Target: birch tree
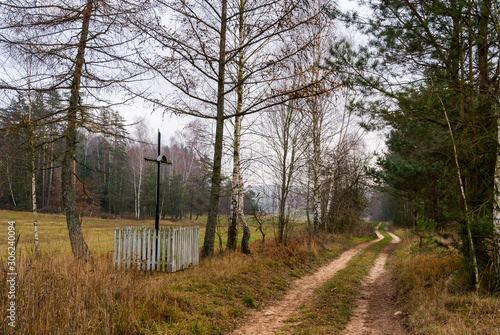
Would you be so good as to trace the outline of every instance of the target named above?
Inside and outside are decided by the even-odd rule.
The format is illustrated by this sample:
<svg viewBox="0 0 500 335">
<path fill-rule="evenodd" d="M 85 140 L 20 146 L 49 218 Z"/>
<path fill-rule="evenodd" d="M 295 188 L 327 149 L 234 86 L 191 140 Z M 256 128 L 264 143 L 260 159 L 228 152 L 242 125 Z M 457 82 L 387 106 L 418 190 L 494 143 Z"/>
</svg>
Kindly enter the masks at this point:
<svg viewBox="0 0 500 335">
<path fill-rule="evenodd" d="M 281 84 L 281 88 L 285 87 L 284 80 L 289 80 L 295 76 L 307 77 L 306 73 L 316 68 L 314 63 L 319 60 L 313 57 L 308 58 L 312 53 L 319 58 L 318 49 L 319 40 L 318 31 L 322 32 L 323 36 L 328 35 L 328 19 L 322 10 L 324 3 L 317 1 L 308 4 L 289 18 L 284 30 L 278 33 L 288 44 L 284 47 L 272 40 L 275 33 L 266 37 L 257 47 L 249 47 L 246 43 L 254 37 L 251 33 L 253 24 L 252 15 L 261 4 L 240 0 L 238 4 L 238 18 L 234 36 L 235 44 L 239 48 L 234 66 L 236 72 L 233 80 L 236 84 L 236 96 L 233 145 L 233 166 L 230 225 L 228 231 L 228 248 L 232 249 L 236 248 L 237 225 L 239 220 L 243 229 L 242 249 L 245 254 L 249 252 L 246 246 L 250 237 L 249 230 L 243 212 L 243 182 L 240 163 L 241 155 L 242 117 L 241 112 L 255 101 L 264 98 L 263 96 L 252 94 L 258 81 L 262 81 L 266 79 L 260 75 L 260 59 L 255 59 L 255 55 L 261 49 L 270 48 L 265 44 L 270 44 L 281 51 L 273 66 L 273 75 L 267 79 Z M 296 93 L 303 89 L 308 88 L 301 94 L 315 97 L 322 93 L 316 89 L 325 78 L 313 75 L 306 80 L 300 81 L 301 85 L 295 85 Z M 289 71 L 291 62 L 296 62 L 301 59 L 303 66 L 294 73 Z M 247 78 L 253 71 L 261 76 L 256 78 Z M 277 89 L 285 97 L 288 92 Z M 329 71 L 319 71 L 328 76 Z M 323 44 L 323 52 L 327 46 Z M 295 45 L 290 49 L 289 44 Z M 295 25 L 297 28 L 289 29 Z M 281 69 L 277 70 L 280 65 Z"/>
<path fill-rule="evenodd" d="M 495 169 L 494 180 L 494 197 L 493 220 L 493 244 L 492 267 L 492 292 L 497 295 L 500 295 L 500 106 L 500 79 L 497 78 L 495 99 L 496 98 L 495 106 L 497 117 L 497 149 Z M 499 4 L 497 1 L 493 1 L 491 9 L 494 28 L 497 39 L 497 48 L 500 49 L 500 15 Z M 498 63 L 497 68 L 500 72 L 500 55 L 497 55 L 497 61 Z"/>
<path fill-rule="evenodd" d="M 289 228 L 293 208 L 292 201 L 294 190 L 297 186 L 298 173 L 304 164 L 304 156 L 307 151 L 307 144 L 308 129 L 304 115 L 298 107 L 299 101 L 294 99 L 285 104 L 276 107 L 274 111 L 265 115 L 263 129 L 259 134 L 265 143 L 265 147 L 264 152 L 270 152 L 264 157 L 265 164 L 269 169 L 270 176 L 273 183 L 272 190 L 272 197 L 276 199 L 278 203 L 278 227 L 277 242 L 286 244 L 287 232 Z"/>
<path fill-rule="evenodd" d="M 313 218 L 313 233 L 318 234 L 320 225 L 324 220 L 324 211 L 322 211 L 322 186 L 325 182 L 323 177 L 325 149 L 330 141 L 328 128 L 330 128 L 335 107 L 332 101 L 335 97 L 334 92 L 338 86 L 333 73 L 320 67 L 334 38 L 333 22 L 322 9 L 330 5 L 330 1 L 316 0 L 311 3 L 311 10 L 318 13 L 314 21 L 306 27 L 301 33 L 314 42 L 300 61 L 302 65 L 302 80 L 312 84 L 310 90 L 314 93 L 303 101 L 303 107 L 311 128 L 309 132 L 311 151 L 309 162 L 310 178 L 312 182 L 311 189 L 311 206 Z"/>
<path fill-rule="evenodd" d="M 143 62 L 152 71 L 176 90 L 174 94 L 162 93 L 154 95 L 140 94 L 147 100 L 164 108 L 166 112 L 188 115 L 215 120 L 215 131 L 210 202 L 205 238 L 202 254 L 207 257 L 213 254 L 220 188 L 222 154 L 224 131 L 224 121 L 230 118 L 259 112 L 290 99 L 290 96 L 277 88 L 277 83 L 286 79 L 280 69 L 281 64 L 308 45 L 308 40 L 304 43 L 292 43 L 290 32 L 298 29 L 312 18 L 302 14 L 306 3 L 300 0 L 287 3 L 278 0 L 269 2 L 246 2 L 221 0 L 215 3 L 202 0 L 194 0 L 185 2 L 169 1 L 160 1 L 155 13 L 156 19 L 146 19 L 134 23 L 152 42 L 152 48 L 162 47 L 169 54 L 144 55 Z M 238 88 L 243 88 L 243 100 L 231 97 L 238 94 Z M 231 101 L 240 101 L 240 107 L 234 106 L 230 109 Z M 169 23 L 162 22 L 162 17 L 170 17 Z"/>
<path fill-rule="evenodd" d="M 250 253 L 248 245 L 250 237 L 250 231 L 247 224 L 243 210 L 244 201 L 243 194 L 243 182 L 241 168 L 240 150 L 241 146 L 242 126 L 243 115 L 241 115 L 243 107 L 243 99 L 245 68 L 245 64 L 247 60 L 246 51 L 244 47 L 246 37 L 245 26 L 247 24 L 245 12 L 248 0 L 239 0 L 237 16 L 238 14 L 237 32 L 235 45 L 240 48 L 236 57 L 236 104 L 234 122 L 233 159 L 232 187 L 231 194 L 230 221 L 228 229 L 228 234 L 227 249 L 236 249 L 237 239 L 237 226 L 239 221 L 243 229 L 242 248 L 242 252 L 246 254 Z"/>
<path fill-rule="evenodd" d="M 495 170 L 494 180 L 495 190 L 494 199 L 493 226 L 493 244 L 492 267 L 492 292 L 496 294 L 500 294 L 500 151 L 497 155 Z M 498 145 L 500 148 L 500 111 L 498 111 L 497 129 L 498 133 Z"/>
<path fill-rule="evenodd" d="M 139 122 L 135 129 L 135 139 L 137 143 L 132 144 L 127 147 L 132 172 L 132 176 L 134 195 L 134 214 L 137 221 L 141 218 L 141 201 L 143 184 L 143 179 L 145 172 L 145 162 L 144 157 L 154 156 L 154 151 L 149 144 L 149 139 L 147 135 L 150 131 L 143 122 Z"/>
<path fill-rule="evenodd" d="M 37 170 L 36 165 L 36 159 L 35 140 L 34 138 L 35 134 L 35 130 L 34 123 L 32 119 L 33 115 L 33 108 L 32 103 L 31 90 L 28 90 L 28 132 L 30 155 L 31 188 L 32 214 L 33 212 L 33 233 L 35 248 L 35 253 L 38 257 L 40 254 L 40 250 L 38 228 L 37 196 L 36 179 L 36 174 Z"/>
<path fill-rule="evenodd" d="M 3 144 L 4 151 L 8 153 L 7 160 L 7 177 L 10 191 L 14 205 L 16 207 L 16 202 L 14 197 L 8 164 L 11 159 L 9 156 L 17 158 L 11 160 L 16 164 L 17 170 L 21 170 L 24 166 L 28 172 L 30 189 L 30 205 L 33 217 L 33 237 L 36 257 L 40 255 L 38 228 L 37 195 L 37 174 L 39 167 L 37 164 L 37 157 L 41 140 L 37 135 L 38 128 L 35 119 L 35 110 L 33 92 L 28 90 L 27 95 L 19 94 L 16 100 L 12 101 L 2 114 L 0 118 L 1 122 L 0 130 L 6 137 L 10 134 L 17 134 L 18 138 L 14 140 L 16 146 L 10 147 L 7 142 Z"/>
</svg>

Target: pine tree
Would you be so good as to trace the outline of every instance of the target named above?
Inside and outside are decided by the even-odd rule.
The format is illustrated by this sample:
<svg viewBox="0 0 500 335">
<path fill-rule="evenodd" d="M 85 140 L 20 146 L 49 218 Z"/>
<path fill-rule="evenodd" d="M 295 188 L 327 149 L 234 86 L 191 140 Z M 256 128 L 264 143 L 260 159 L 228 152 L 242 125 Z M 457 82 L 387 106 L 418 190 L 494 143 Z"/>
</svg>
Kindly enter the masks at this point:
<svg viewBox="0 0 500 335">
<path fill-rule="evenodd" d="M 410 189 L 412 196 L 428 187 L 417 181 L 422 178 L 439 188 L 439 183 L 452 178 L 447 171 L 453 171 L 456 186 L 445 191 L 444 198 L 455 202 L 455 206 L 461 210 L 458 230 L 462 237 L 462 250 L 466 260 L 470 261 L 471 281 L 477 289 L 479 285 L 479 272 L 486 268 L 489 258 L 486 246 L 492 235 L 491 230 L 475 223 L 491 217 L 493 213 L 491 204 L 494 194 L 494 172 L 498 145 L 497 134 L 498 92 L 500 66 L 498 62 L 499 36 L 495 28 L 497 19 L 494 13 L 498 1 L 485 0 L 463 1 L 403 1 L 395 0 L 374 3 L 363 2 L 373 10 L 370 18 L 336 12 L 331 13 L 349 23 L 358 23 L 358 27 L 369 36 L 369 45 L 356 49 L 345 41 L 338 43 L 331 48 L 331 58 L 328 64 L 330 69 L 341 75 L 345 83 L 357 85 L 367 94 L 374 93 L 382 94 L 371 98 L 369 103 L 355 106 L 360 110 L 371 114 L 391 126 L 396 125 L 396 132 L 391 135 L 393 148 L 396 140 L 404 140 L 417 147 L 404 153 L 403 146 L 397 149 L 401 159 L 397 165 L 384 162 L 389 179 L 408 172 L 401 190 Z M 416 159 L 427 148 L 434 148 L 430 158 L 424 160 L 425 164 L 415 165 Z M 447 165 L 440 176 L 433 173 L 443 163 Z M 407 132 L 411 127 L 413 131 L 421 131 L 420 136 Z M 420 178 L 412 182 L 411 174 Z M 429 146 L 429 138 L 437 142 Z"/>
</svg>

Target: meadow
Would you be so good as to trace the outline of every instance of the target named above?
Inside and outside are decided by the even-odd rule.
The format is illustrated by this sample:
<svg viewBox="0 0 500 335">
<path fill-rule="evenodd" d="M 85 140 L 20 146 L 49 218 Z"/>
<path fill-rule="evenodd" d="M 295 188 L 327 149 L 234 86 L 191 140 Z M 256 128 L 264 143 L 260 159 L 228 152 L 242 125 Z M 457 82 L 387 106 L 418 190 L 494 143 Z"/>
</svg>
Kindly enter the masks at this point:
<svg viewBox="0 0 500 335">
<path fill-rule="evenodd" d="M 282 296 L 293 280 L 315 271 L 318 267 L 364 239 L 350 239 L 338 236 L 326 235 L 310 238 L 301 225 L 290 235 L 287 245 L 277 245 L 273 237 L 274 226 L 266 225 L 267 235 L 266 241 L 261 247 L 261 235 L 252 228 L 251 256 L 244 255 L 239 252 L 220 251 L 218 244 L 219 236 L 216 236 L 216 256 L 202 260 L 199 266 L 175 273 L 148 272 L 133 270 L 115 270 L 112 265 L 113 230 L 117 226 L 145 225 L 153 222 L 129 220 L 110 220 L 94 218 L 84 218 L 83 229 L 86 241 L 94 255 L 88 263 L 76 260 L 71 255 L 64 215 L 39 214 L 40 244 L 43 256 L 35 259 L 33 251 L 32 224 L 31 213 L 0 211 L 0 268 L 3 278 L 0 284 L 0 293 L 8 290 L 6 265 L 7 222 L 13 220 L 20 235 L 16 263 L 17 276 L 16 291 L 16 329 L 9 327 L 5 321 L 0 326 L 0 333 L 33 334 L 222 334 L 230 332 L 249 311 L 262 308 Z M 170 225 L 181 225 L 201 224 L 201 242 L 204 231 L 203 220 L 177 222 L 161 222 Z M 9 301 L 4 293 L 0 298 L 0 311 L 6 311 Z M 224 227 L 219 230 L 220 240 L 224 244 Z"/>
<path fill-rule="evenodd" d="M 154 220 L 114 219 L 103 219 L 96 217 L 84 217 L 82 223 L 82 228 L 85 239 L 92 253 L 98 255 L 113 251 L 113 243 L 114 229 L 118 227 L 135 226 L 147 226 L 154 227 Z M 55 255 L 55 254 L 67 256 L 71 255 L 71 250 L 66 223 L 66 217 L 62 214 L 38 214 L 38 225 L 40 248 L 43 255 Z M 32 253 L 34 244 L 33 231 L 33 216 L 31 212 L 9 211 L 0 210 L 0 257 L 6 255 L 7 231 L 7 223 L 14 220 L 16 227 L 16 231 L 19 237 L 19 251 L 22 255 Z M 200 225 L 200 247 L 203 243 L 203 239 L 205 230 L 206 217 L 200 217 L 196 220 L 182 220 L 178 221 L 164 220 L 160 220 L 160 226 L 175 226 Z M 226 242 L 227 235 L 224 229 L 219 229 L 220 240 L 224 246 Z M 252 230 L 251 242 L 261 238 L 261 234 Z M 269 224 L 266 230 L 273 232 L 273 226 Z M 216 245 L 219 246 L 219 236 L 216 236 Z M 239 239 L 242 234 L 240 229 Z M 248 222 L 252 227 L 252 221 Z"/>
</svg>

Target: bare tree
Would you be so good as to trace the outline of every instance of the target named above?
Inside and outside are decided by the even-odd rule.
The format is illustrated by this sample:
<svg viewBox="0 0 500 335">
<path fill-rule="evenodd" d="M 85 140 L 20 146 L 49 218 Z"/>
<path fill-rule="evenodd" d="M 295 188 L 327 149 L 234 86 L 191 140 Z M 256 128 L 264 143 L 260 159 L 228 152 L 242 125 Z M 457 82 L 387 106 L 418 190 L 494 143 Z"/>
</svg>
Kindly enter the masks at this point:
<svg viewBox="0 0 500 335">
<path fill-rule="evenodd" d="M 326 207 L 324 222 L 325 222 L 324 230 L 337 233 L 352 233 L 359 222 L 364 211 L 367 205 L 368 182 L 365 173 L 365 166 L 367 166 L 371 157 L 364 152 L 364 146 L 362 141 L 353 134 L 348 134 L 339 145 L 329 152 L 328 157 L 325 161 L 325 168 L 329 173 L 329 178 L 325 180 L 325 192 L 324 197 L 328 204 Z"/>
<path fill-rule="evenodd" d="M 311 205 L 313 217 L 313 231 L 317 235 L 323 217 L 322 208 L 321 188 L 324 182 L 322 174 L 324 168 L 323 159 L 326 148 L 330 139 L 329 129 L 333 120 L 331 120 L 332 115 L 335 110 L 335 96 L 334 92 L 338 87 L 332 72 L 324 69 L 319 66 L 324 58 L 331 43 L 333 36 L 332 22 L 320 9 L 329 2 L 320 0 L 316 0 L 311 4 L 321 13 L 313 23 L 308 26 L 304 33 L 314 42 L 299 64 L 304 67 L 302 80 L 313 84 L 310 89 L 314 94 L 304 100 L 303 105 L 303 110 L 306 115 L 311 128 L 309 132 L 311 151 L 311 155 L 309 161 L 310 178 L 312 182 L 311 188 Z"/>
<path fill-rule="evenodd" d="M 144 55 L 143 61 L 152 71 L 177 90 L 173 95 L 141 95 L 151 102 L 164 107 L 166 111 L 215 120 L 216 126 L 214 144 L 214 156 L 212 170 L 212 186 L 209 212 L 204 244 L 202 251 L 204 256 L 212 255 L 214 248 L 215 228 L 217 223 L 224 127 L 224 121 L 230 118 L 259 112 L 290 99 L 293 94 L 285 94 L 278 86 L 279 81 L 287 80 L 290 73 L 282 70 L 282 65 L 294 55 L 300 52 L 308 45 L 309 41 L 298 42 L 291 33 L 310 20 L 311 16 L 304 14 L 306 2 L 299 0 L 286 3 L 278 0 L 249 2 L 237 0 L 232 1 L 224 0 L 214 2 L 203 0 L 173 1 L 158 1 L 159 5 L 156 9 L 156 19 L 147 19 L 134 22 L 153 43 L 152 48 L 162 47 L 161 53 L 151 56 Z M 172 18 L 169 24 L 164 24 L 162 17 Z M 237 101 L 233 108 L 226 108 L 227 103 L 231 107 L 231 101 Z M 294 87 L 297 91 L 304 88 Z M 232 100 L 233 95 L 240 96 Z"/>
<path fill-rule="evenodd" d="M 141 216 L 141 210 L 142 184 L 145 171 L 145 162 L 144 157 L 154 156 L 154 150 L 150 144 L 150 140 L 147 135 L 150 131 L 144 121 L 139 121 L 136 126 L 135 131 L 134 138 L 137 142 L 127 146 L 127 152 L 130 159 L 130 168 L 132 171 L 132 180 L 134 192 L 134 211 L 135 217 L 138 221 Z"/>
<path fill-rule="evenodd" d="M 122 66 L 124 62 L 132 57 L 124 47 L 132 42 L 136 36 L 127 32 L 127 27 L 123 25 L 122 16 L 135 14 L 141 8 L 130 3 L 99 0 L 87 0 L 83 2 L 21 0 L 14 3 L 8 2 L 0 2 L 0 14 L 4 19 L 0 29 L 3 33 L 0 39 L 1 46 L 7 58 L 4 63 L 5 75 L 0 79 L 9 90 L 27 90 L 26 83 L 30 83 L 30 89 L 38 91 L 50 91 L 58 88 L 69 91 L 69 99 L 67 107 L 64 111 L 58 111 L 66 125 L 63 136 L 65 144 L 61 165 L 61 179 L 62 197 L 73 254 L 77 257 L 87 259 L 91 254 L 85 242 L 78 217 L 75 193 L 75 155 L 77 143 L 77 130 L 80 125 L 96 131 L 105 129 L 100 119 L 93 116 L 90 103 L 85 107 L 82 102 L 83 90 L 86 94 L 85 98 L 95 106 L 103 107 L 104 101 L 99 99 L 97 88 L 104 90 L 118 83 L 127 83 L 137 74 Z M 32 57 L 39 71 L 29 78 L 16 76 L 6 67 L 14 62 L 13 57 L 17 54 L 24 54 Z"/>
<path fill-rule="evenodd" d="M 301 11 L 296 11 L 297 18 L 289 20 L 289 28 L 296 23 L 299 29 L 291 29 L 280 36 L 286 40 L 290 38 L 279 54 L 282 58 L 274 65 L 282 68 L 268 79 L 283 86 L 276 90 L 287 97 L 287 91 L 280 90 L 287 86 L 282 83 L 296 76 L 301 77 L 300 85 L 292 86 L 292 90 L 314 100 L 325 93 L 325 78 L 330 77 L 332 73 L 321 69 L 314 64 L 319 63 L 322 53 L 328 46 L 325 37 L 331 33 L 331 20 L 321 11 L 326 2 L 317 1 L 313 3 L 309 2 Z M 242 248 L 247 244 L 250 237 L 249 230 L 243 212 L 243 182 L 240 164 L 240 154 L 242 123 L 243 115 L 239 116 L 245 105 L 251 104 L 255 99 L 262 99 L 262 96 L 255 96 L 248 92 L 248 88 L 255 90 L 256 80 L 247 80 L 247 74 L 252 71 L 251 63 L 254 50 L 245 45 L 249 28 L 253 24 L 246 15 L 249 6 L 248 1 L 242 0 L 238 2 L 238 18 L 234 44 L 240 47 L 236 59 L 235 70 L 236 96 L 234 128 L 233 157 L 233 184 L 231 207 L 232 205 L 231 218 L 228 233 L 228 248 L 236 248 L 237 222 L 241 223 L 243 230 Z M 300 68 L 290 64 L 302 62 Z M 274 47 L 279 48 L 279 44 L 274 44 Z M 289 71 L 292 67 L 296 72 Z M 243 250 L 245 254 L 250 250 Z M 266 39 L 265 43 L 270 43 Z M 294 47 L 290 48 L 291 43 Z"/>
<path fill-rule="evenodd" d="M 292 195 L 296 186 L 296 180 L 299 170 L 304 163 L 304 156 L 307 151 L 307 144 L 308 128 L 304 116 L 297 107 L 299 100 L 291 100 L 286 104 L 278 106 L 274 112 L 266 114 L 261 136 L 266 144 L 269 154 L 266 158 L 266 164 L 270 170 L 271 177 L 273 181 L 273 192 L 278 202 L 278 243 L 286 243 L 286 230 L 290 222 Z"/>
</svg>

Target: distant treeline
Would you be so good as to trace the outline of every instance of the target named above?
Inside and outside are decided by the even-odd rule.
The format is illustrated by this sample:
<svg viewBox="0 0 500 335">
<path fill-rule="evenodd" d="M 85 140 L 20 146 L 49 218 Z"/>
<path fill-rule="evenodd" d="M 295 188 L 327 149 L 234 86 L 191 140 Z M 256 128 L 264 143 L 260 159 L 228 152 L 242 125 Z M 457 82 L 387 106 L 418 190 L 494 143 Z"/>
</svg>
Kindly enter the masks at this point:
<svg viewBox="0 0 500 335">
<path fill-rule="evenodd" d="M 157 149 L 151 138 L 156 139 L 156 132 L 141 123 L 127 128 L 119 113 L 105 110 L 100 113 L 100 122 L 109 126 L 106 133 L 83 129 L 78 132 L 78 146 L 74 168 L 74 181 L 77 191 L 78 207 L 81 215 L 97 215 L 103 217 L 121 217 L 154 218 L 156 195 L 156 164 L 144 160 L 145 157 L 155 158 Z M 64 109 L 65 99 L 56 91 L 36 95 L 31 101 L 31 108 L 25 95 L 19 94 L 4 108 L 0 110 L 2 134 L 1 141 L 0 173 L 3 177 L 0 181 L 0 205 L 2 209 L 23 210 L 32 210 L 32 188 L 30 136 L 34 143 L 34 153 L 37 207 L 39 212 L 62 213 L 60 158 L 63 148 L 63 138 L 64 120 L 58 120 L 57 111 Z M 194 219 L 207 212 L 210 184 L 209 160 L 189 144 L 188 132 L 177 133 L 178 138 L 172 138 L 169 144 L 162 146 L 161 151 L 174 164 L 161 167 L 160 215 L 164 219 Z M 220 202 L 220 212 L 225 214 L 229 212 L 231 181 L 224 178 L 224 190 Z M 249 192 L 245 198 L 245 210 L 248 214 L 252 209 L 251 199 L 254 193 Z M 30 107 L 32 112 L 31 122 L 28 118 Z M 129 131 L 134 131 L 134 137 Z"/>
</svg>

